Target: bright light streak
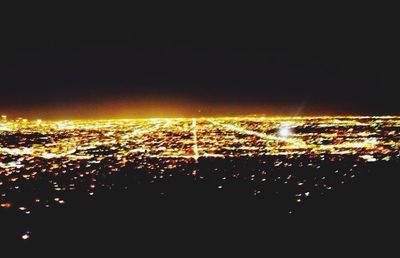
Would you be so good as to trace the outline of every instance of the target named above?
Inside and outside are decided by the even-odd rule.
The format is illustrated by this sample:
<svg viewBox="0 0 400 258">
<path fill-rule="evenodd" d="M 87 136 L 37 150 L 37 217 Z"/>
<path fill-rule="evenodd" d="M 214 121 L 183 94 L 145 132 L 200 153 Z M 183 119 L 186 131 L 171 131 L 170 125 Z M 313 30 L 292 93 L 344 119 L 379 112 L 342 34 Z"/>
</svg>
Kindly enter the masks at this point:
<svg viewBox="0 0 400 258">
<path fill-rule="evenodd" d="M 196 120 L 194 117 L 192 120 L 192 125 L 193 139 L 194 143 L 193 145 L 194 159 L 197 161 L 199 157 L 198 146 L 197 133 L 196 124 Z"/>
</svg>

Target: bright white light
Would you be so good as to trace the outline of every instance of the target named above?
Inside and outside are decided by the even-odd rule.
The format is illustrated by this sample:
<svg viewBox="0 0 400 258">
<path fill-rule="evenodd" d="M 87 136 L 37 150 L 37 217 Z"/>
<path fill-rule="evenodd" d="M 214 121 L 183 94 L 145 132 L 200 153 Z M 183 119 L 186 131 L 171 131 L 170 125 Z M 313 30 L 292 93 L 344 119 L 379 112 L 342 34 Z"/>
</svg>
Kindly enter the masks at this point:
<svg viewBox="0 0 400 258">
<path fill-rule="evenodd" d="M 288 137 L 291 133 L 290 127 L 289 129 L 287 126 L 282 126 L 279 130 L 279 135 L 282 137 Z"/>
<path fill-rule="evenodd" d="M 27 232 L 20 237 L 24 240 L 26 240 L 30 238 L 30 232 L 29 231 Z"/>
</svg>

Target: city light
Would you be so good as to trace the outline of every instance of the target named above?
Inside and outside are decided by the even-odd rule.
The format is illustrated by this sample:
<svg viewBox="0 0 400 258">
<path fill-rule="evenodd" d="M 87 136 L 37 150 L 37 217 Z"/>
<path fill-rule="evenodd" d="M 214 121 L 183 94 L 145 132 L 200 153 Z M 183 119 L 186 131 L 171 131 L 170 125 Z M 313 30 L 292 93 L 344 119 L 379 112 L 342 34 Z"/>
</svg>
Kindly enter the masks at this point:
<svg viewBox="0 0 400 258">
<path fill-rule="evenodd" d="M 282 189 L 291 184 L 297 186 L 290 190 L 294 205 L 302 205 L 306 199 L 332 189 L 351 180 L 362 173 L 361 164 L 394 160 L 400 158 L 400 117 L 386 117 L 325 116 L 321 117 L 271 117 L 169 118 L 105 120 L 73 120 L 55 121 L 19 119 L 15 120 L 4 119 L 0 126 L 0 206 L 4 209 L 14 209 L 27 215 L 38 206 L 46 208 L 69 204 L 68 192 L 81 191 L 94 197 L 97 191 L 107 191 L 118 186 L 120 176 L 125 184 L 136 182 L 139 171 L 145 171 L 147 175 L 143 180 L 148 184 L 167 183 L 173 178 L 184 176 L 196 182 L 211 178 L 210 184 L 220 191 L 227 191 L 230 181 L 240 180 L 252 186 L 251 196 L 261 196 L 279 184 Z M 309 173 L 299 174 L 295 168 L 306 168 L 311 171 L 326 171 L 318 174 Z M 331 171 L 340 162 L 349 166 Z M 159 195 L 168 195 L 166 190 Z"/>
<path fill-rule="evenodd" d="M 291 133 L 290 129 L 285 125 L 283 125 L 279 130 L 279 135 L 282 137 L 288 137 Z"/>
</svg>

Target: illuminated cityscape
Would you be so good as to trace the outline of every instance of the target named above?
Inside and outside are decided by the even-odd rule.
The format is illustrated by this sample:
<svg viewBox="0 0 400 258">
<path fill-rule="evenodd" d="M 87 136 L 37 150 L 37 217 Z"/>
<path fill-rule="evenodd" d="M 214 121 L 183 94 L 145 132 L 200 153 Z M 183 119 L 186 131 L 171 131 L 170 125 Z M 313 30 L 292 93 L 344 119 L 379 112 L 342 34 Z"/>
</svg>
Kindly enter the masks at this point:
<svg viewBox="0 0 400 258">
<path fill-rule="evenodd" d="M 105 193 L 120 189 L 134 189 L 138 184 L 152 190 L 161 198 L 166 198 L 183 185 L 197 187 L 202 185 L 207 195 L 218 195 L 225 192 L 234 198 L 275 198 L 282 203 L 283 213 L 295 214 L 302 204 L 314 196 L 319 196 L 353 180 L 364 173 L 369 163 L 398 161 L 400 157 L 400 117 L 335 116 L 309 117 L 271 117 L 167 118 L 142 119 L 50 121 L 19 119 L 10 121 L 3 115 L 0 127 L 0 202 L 2 208 L 29 216 L 36 211 L 70 204 L 69 196 L 73 193 L 95 197 L 98 192 Z M 28 239 L 29 235 L 23 234 L 22 239 Z"/>
<path fill-rule="evenodd" d="M 4 115 L 0 130 L 2 135 L 1 150 L 2 160 L 1 167 L 12 173 L 17 169 L 29 169 L 27 162 L 35 158 L 47 160 L 51 162 L 59 160 L 77 161 L 82 160 L 89 162 L 100 161 L 106 158 L 115 158 L 122 166 L 127 162 L 140 158 L 179 159 L 192 159 L 196 161 L 200 158 L 215 157 L 224 158 L 229 157 L 275 155 L 341 155 L 348 154 L 357 155 L 368 160 L 375 160 L 374 156 L 386 156 L 397 154 L 399 146 L 398 132 L 400 125 L 400 117 L 308 117 L 278 118 L 254 117 L 192 118 L 117 120 L 30 121 L 23 119 L 8 122 Z M 108 151 L 113 154 L 103 154 Z"/>
</svg>

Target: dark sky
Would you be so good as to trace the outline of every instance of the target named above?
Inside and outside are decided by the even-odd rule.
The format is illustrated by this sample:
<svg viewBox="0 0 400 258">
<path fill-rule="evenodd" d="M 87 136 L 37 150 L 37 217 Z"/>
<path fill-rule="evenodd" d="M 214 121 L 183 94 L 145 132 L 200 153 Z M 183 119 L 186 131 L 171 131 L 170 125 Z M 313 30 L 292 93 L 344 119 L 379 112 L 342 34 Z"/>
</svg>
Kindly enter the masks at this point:
<svg viewBox="0 0 400 258">
<path fill-rule="evenodd" d="M 376 8 L 321 7 L 317 9 L 261 7 L 243 8 L 184 6 L 178 8 L 163 6 L 113 8 L 41 7 L 11 10 L 2 17 L 0 52 L 0 111 L 13 115 L 54 117 L 66 115 L 70 117 L 89 116 L 97 117 L 119 115 L 139 116 L 161 110 L 167 115 L 178 110 L 182 114 L 191 114 L 200 110 L 206 114 L 266 113 L 273 114 L 317 114 L 321 113 L 354 114 L 400 114 L 397 91 L 400 77 L 400 43 L 398 39 L 398 22 L 394 13 Z"/>
</svg>

